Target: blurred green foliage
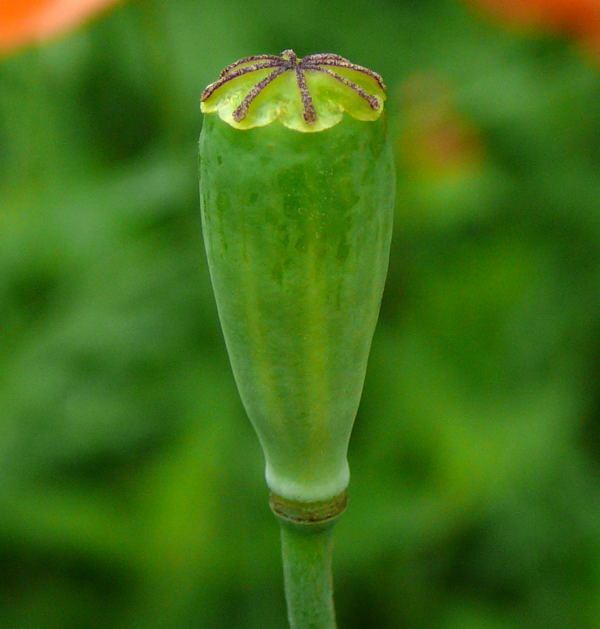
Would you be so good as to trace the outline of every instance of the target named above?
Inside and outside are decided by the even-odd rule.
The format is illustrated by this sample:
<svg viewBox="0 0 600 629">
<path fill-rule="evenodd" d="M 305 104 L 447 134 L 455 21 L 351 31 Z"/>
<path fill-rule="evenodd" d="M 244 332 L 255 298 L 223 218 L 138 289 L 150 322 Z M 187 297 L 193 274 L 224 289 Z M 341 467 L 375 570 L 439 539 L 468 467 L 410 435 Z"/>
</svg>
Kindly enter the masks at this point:
<svg viewBox="0 0 600 629">
<path fill-rule="evenodd" d="M 300 55 L 331 50 L 381 72 L 389 87 L 389 114 L 399 155 L 398 206 L 390 273 L 361 407 L 351 445 L 351 506 L 338 527 L 335 566 L 339 626 L 434 629 L 583 628 L 600 626 L 600 397 L 598 393 L 600 213 L 600 73 L 568 43 L 551 37 L 514 37 L 450 0 L 279 3 L 140 0 L 123 6 L 68 37 L 4 61 L 0 67 L 0 621 L 7 629 L 106 627 L 285 627 L 277 526 L 267 508 L 260 450 L 235 390 L 219 328 L 200 237 L 196 173 L 200 91 L 228 63 L 245 55 L 294 48 Z"/>
</svg>

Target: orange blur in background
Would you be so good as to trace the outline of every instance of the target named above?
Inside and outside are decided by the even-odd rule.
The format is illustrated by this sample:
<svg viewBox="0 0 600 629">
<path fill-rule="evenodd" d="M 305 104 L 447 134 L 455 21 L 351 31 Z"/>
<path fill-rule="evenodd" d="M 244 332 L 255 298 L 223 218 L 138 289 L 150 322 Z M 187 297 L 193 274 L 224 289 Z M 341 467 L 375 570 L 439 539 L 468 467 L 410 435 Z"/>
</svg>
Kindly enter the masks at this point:
<svg viewBox="0 0 600 629">
<path fill-rule="evenodd" d="M 535 26 L 547 27 L 584 41 L 598 54 L 600 54 L 600 0 L 470 0 L 473 4 L 487 8 L 497 15 L 503 17 Z"/>
<path fill-rule="evenodd" d="M 116 4 L 119 0 L 3 0 L 0 4 L 0 54 L 19 47 L 45 40 L 81 22 L 97 13 L 106 7 Z"/>
</svg>

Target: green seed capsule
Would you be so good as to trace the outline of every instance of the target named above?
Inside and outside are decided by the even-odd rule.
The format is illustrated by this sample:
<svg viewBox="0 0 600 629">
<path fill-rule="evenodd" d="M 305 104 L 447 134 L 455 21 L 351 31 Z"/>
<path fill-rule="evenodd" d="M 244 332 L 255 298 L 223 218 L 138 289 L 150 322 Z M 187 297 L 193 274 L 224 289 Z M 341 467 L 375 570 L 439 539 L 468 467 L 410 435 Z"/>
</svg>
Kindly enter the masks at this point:
<svg viewBox="0 0 600 629">
<path fill-rule="evenodd" d="M 245 407 L 259 437 L 266 459 L 266 479 L 271 490 L 285 499 L 306 502 L 327 500 L 345 490 L 349 479 L 347 447 L 362 390 L 369 349 L 378 314 L 388 263 L 393 211 L 394 167 L 383 111 L 384 87 L 379 75 L 335 55 L 312 55 L 300 60 L 290 50 L 279 56 L 263 55 L 246 59 L 225 68 L 220 79 L 205 90 L 202 103 L 205 119 L 200 141 L 201 206 L 206 250 L 220 318 L 235 378 Z"/>
</svg>

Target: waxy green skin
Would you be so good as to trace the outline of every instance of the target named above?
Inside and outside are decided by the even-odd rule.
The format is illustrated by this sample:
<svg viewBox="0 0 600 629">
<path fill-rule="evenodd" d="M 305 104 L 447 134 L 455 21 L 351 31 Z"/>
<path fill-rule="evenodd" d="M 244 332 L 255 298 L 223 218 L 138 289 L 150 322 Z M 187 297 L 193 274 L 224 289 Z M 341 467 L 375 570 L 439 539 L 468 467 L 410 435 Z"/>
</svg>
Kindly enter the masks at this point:
<svg viewBox="0 0 600 629">
<path fill-rule="evenodd" d="M 200 142 L 200 180 L 203 229 L 209 266 L 219 314 L 235 378 L 247 412 L 257 432 L 265 454 L 267 483 L 273 492 L 288 499 L 309 502 L 329 499 L 346 489 L 349 478 L 347 459 L 348 442 L 361 395 L 369 351 L 379 309 L 389 258 L 395 182 L 392 153 L 387 136 L 385 114 L 374 121 L 359 121 L 346 114 L 337 125 L 317 133 L 301 133 L 277 123 L 246 130 L 233 129 L 216 115 L 205 116 Z"/>
</svg>

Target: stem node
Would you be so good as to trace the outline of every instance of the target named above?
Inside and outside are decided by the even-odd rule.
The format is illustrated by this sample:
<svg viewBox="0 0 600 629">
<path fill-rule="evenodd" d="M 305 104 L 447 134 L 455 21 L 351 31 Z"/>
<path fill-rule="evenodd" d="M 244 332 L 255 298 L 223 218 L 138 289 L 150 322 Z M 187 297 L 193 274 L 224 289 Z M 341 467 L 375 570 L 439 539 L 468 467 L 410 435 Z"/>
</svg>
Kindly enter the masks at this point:
<svg viewBox="0 0 600 629">
<path fill-rule="evenodd" d="M 269 501 L 271 509 L 277 518 L 282 521 L 298 525 L 302 527 L 315 527 L 324 528 L 333 524 L 344 512 L 347 506 L 347 490 L 328 500 L 313 502 L 305 502 L 288 500 L 272 492 L 271 491 Z"/>
</svg>

